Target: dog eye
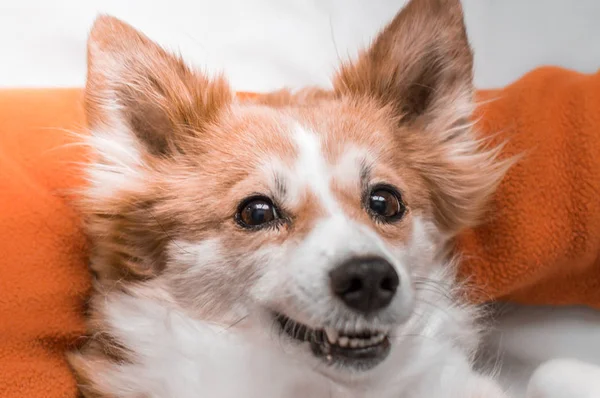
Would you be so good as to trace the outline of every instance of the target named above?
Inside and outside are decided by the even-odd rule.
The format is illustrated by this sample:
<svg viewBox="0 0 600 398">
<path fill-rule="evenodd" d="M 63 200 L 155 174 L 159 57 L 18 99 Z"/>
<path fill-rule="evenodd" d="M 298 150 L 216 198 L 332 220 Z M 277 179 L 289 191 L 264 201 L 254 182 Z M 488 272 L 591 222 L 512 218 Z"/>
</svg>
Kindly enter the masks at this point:
<svg viewBox="0 0 600 398">
<path fill-rule="evenodd" d="M 269 198 L 259 197 L 249 199 L 242 203 L 238 211 L 237 218 L 240 224 L 245 227 L 256 227 L 267 224 L 279 218 L 274 205 Z"/>
<path fill-rule="evenodd" d="M 395 189 L 388 187 L 376 187 L 371 192 L 368 199 L 368 209 L 377 217 L 382 218 L 387 221 L 401 218 L 404 214 L 406 210 L 399 193 Z"/>
</svg>

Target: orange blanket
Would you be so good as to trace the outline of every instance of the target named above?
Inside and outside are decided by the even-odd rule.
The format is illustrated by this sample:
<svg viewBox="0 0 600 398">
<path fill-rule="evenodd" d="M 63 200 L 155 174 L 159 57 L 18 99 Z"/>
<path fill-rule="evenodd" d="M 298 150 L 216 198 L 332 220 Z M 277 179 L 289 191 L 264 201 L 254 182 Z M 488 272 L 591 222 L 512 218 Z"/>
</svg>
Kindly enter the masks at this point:
<svg viewBox="0 0 600 398">
<path fill-rule="evenodd" d="M 549 67 L 533 71 L 505 89 L 480 93 L 480 101 L 489 101 L 478 108 L 476 117 L 481 118 L 478 127 L 482 134 L 495 137 L 494 142 L 508 141 L 504 153 L 511 156 L 523 153 L 524 157 L 507 175 L 496 194 L 489 222 L 473 231 L 468 231 L 460 238 L 460 249 L 464 256 L 461 273 L 477 286 L 476 300 L 500 299 L 529 304 L 548 304 L 559 305 L 582 304 L 600 308 L 600 72 L 590 75 Z"/>
<path fill-rule="evenodd" d="M 544 68 L 533 72 L 503 90 L 480 92 L 480 100 L 487 101 L 477 109 L 481 134 L 494 135 L 497 142 L 507 139 L 506 156 L 525 152 L 525 158 L 511 170 L 497 194 L 489 223 L 462 236 L 459 247 L 464 254 L 462 273 L 476 286 L 474 300 L 496 298 L 527 303 L 562 304 L 587 304 L 600 308 L 600 74 L 586 75 L 554 68 Z M 84 331 L 83 308 L 90 285 L 86 267 L 85 242 L 78 225 L 78 219 L 69 203 L 68 191 L 82 183 L 75 164 L 86 156 L 67 130 L 77 130 L 83 123 L 79 89 L 67 90 L 0 91 L 0 288 L 0 397 L 75 397 L 75 384 L 64 359 L 64 350 L 77 344 Z"/>
<path fill-rule="evenodd" d="M 75 386 L 64 358 L 64 351 L 73 346 L 85 331 L 83 317 L 83 304 L 90 285 L 86 264 L 85 240 L 80 230 L 78 218 L 64 195 L 81 182 L 72 163 L 84 160 L 81 148 L 67 145 L 74 139 L 62 129 L 76 129 L 82 125 L 83 111 L 79 105 L 81 90 L 35 90 L 15 91 L 0 91 L 0 397 L 75 397 Z"/>
</svg>

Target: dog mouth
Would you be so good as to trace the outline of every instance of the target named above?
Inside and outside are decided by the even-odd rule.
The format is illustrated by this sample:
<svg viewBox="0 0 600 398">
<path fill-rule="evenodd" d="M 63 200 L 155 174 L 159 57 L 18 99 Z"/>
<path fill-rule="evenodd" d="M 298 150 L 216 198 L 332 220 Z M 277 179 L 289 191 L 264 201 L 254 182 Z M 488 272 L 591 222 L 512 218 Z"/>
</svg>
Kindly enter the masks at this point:
<svg viewBox="0 0 600 398">
<path fill-rule="evenodd" d="M 390 352 L 391 346 L 388 333 L 384 331 L 365 329 L 353 331 L 342 331 L 327 327 L 320 329 L 314 329 L 296 321 L 285 315 L 275 312 L 274 317 L 281 330 L 294 340 L 301 342 L 308 342 L 314 355 L 330 365 L 364 371 L 371 369 L 383 361 Z"/>
</svg>

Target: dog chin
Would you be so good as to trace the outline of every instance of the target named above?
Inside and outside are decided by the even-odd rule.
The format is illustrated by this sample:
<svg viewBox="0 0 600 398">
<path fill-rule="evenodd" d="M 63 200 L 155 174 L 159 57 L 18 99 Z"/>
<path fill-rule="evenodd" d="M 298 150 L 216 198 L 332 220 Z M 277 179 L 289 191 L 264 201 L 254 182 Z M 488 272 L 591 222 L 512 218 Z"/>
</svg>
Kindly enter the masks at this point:
<svg viewBox="0 0 600 398">
<path fill-rule="evenodd" d="M 345 375 L 359 376 L 375 368 L 387 358 L 391 350 L 392 346 L 390 335 L 391 327 L 372 328 L 368 327 L 339 329 L 324 325 L 320 327 L 309 326 L 281 312 L 271 311 L 271 316 L 282 337 L 305 351 L 307 355 L 317 360 L 321 366 L 315 368 L 330 377 L 339 377 Z"/>
</svg>

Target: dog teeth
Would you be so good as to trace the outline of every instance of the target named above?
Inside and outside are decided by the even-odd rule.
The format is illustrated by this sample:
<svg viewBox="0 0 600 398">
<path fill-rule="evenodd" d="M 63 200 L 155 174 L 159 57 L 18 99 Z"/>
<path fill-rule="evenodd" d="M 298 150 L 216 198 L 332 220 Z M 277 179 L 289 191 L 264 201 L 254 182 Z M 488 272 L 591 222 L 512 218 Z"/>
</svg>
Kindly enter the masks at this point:
<svg viewBox="0 0 600 398">
<path fill-rule="evenodd" d="M 345 348 L 361 348 L 375 346 L 383 342 L 387 335 L 387 333 L 381 331 L 370 335 L 370 337 L 355 337 L 352 335 L 345 335 L 345 333 L 332 328 L 325 328 L 324 331 L 326 338 L 324 343 L 326 347 L 330 347 L 334 345 Z M 368 335 L 368 332 L 359 332 L 354 335 Z"/>
<path fill-rule="evenodd" d="M 367 346 L 376 345 L 380 343 L 385 339 L 386 335 L 380 333 L 371 337 L 371 338 L 367 340 Z"/>
<path fill-rule="evenodd" d="M 325 331 L 327 338 L 330 343 L 334 344 L 337 342 L 338 338 L 338 334 L 337 330 L 330 328 L 326 328 Z"/>
</svg>

